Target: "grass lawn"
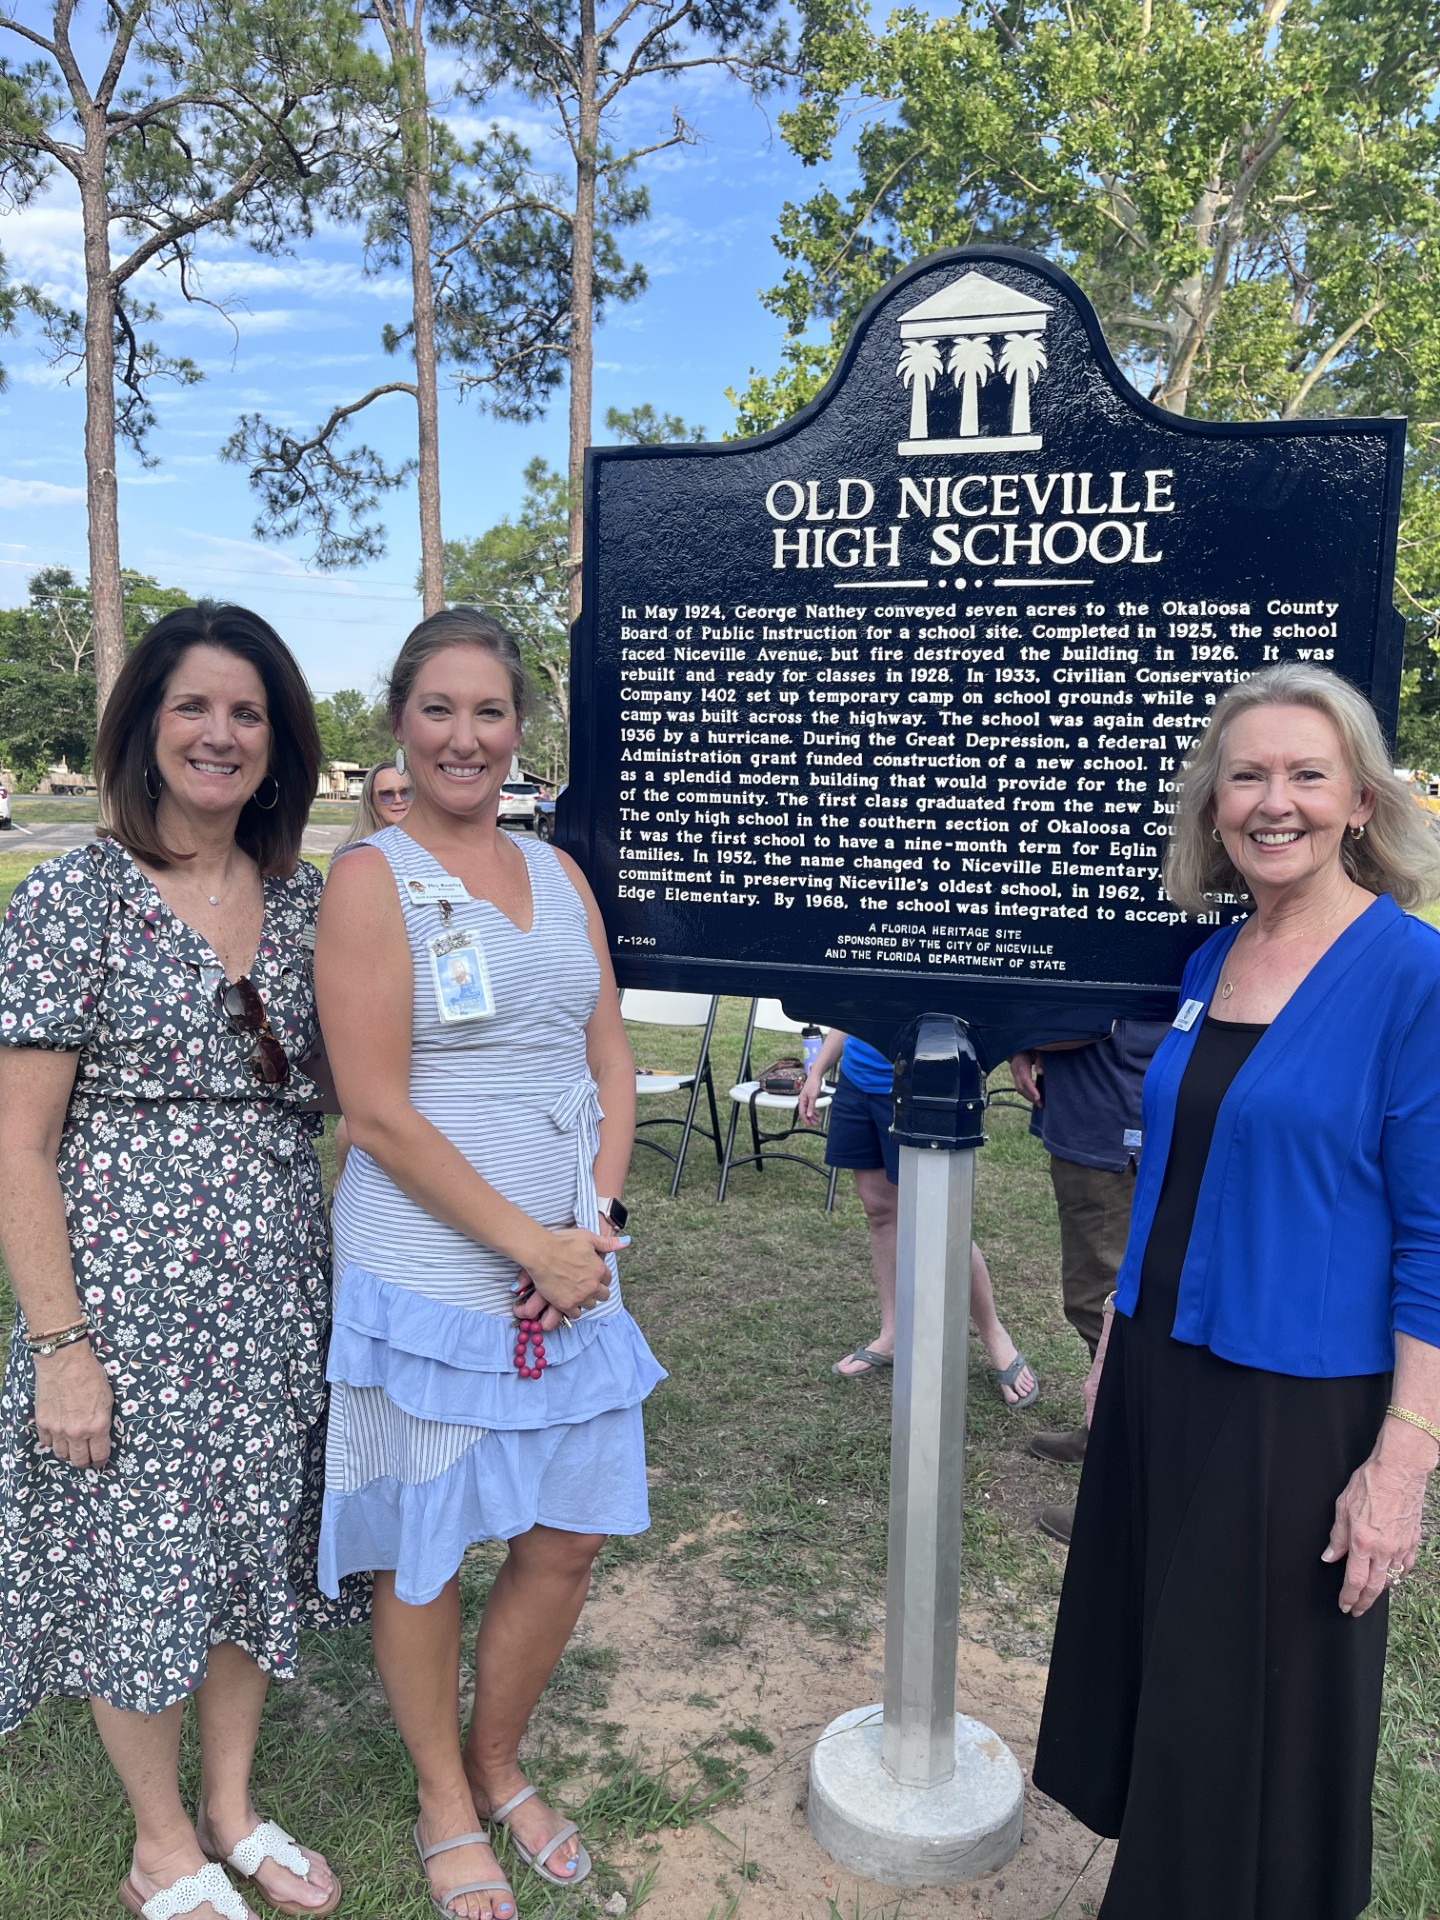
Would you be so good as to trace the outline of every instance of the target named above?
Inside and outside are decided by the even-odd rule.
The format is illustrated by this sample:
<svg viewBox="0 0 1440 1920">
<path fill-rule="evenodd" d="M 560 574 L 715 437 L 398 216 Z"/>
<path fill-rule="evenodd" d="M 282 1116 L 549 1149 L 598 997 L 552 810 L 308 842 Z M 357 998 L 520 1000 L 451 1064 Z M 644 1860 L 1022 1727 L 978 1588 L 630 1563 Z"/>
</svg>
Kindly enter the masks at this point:
<svg viewBox="0 0 1440 1920">
<path fill-rule="evenodd" d="M 848 1182 L 827 1218 L 821 1178 L 797 1167 L 740 1170 L 719 1207 L 707 1141 L 696 1139 L 679 1200 L 668 1199 L 669 1162 L 638 1149 L 628 1190 L 634 1243 L 624 1268 L 627 1299 L 670 1375 L 647 1408 L 654 1525 L 650 1534 L 606 1549 L 602 1580 L 683 1586 L 699 1706 L 707 1653 L 743 1642 L 747 1622 L 761 1613 L 834 1641 L 837 1657 L 873 1627 L 883 1597 L 890 1393 L 884 1382 L 839 1383 L 829 1363 L 876 1331 L 864 1225 Z M 1043 1382 L 1040 1403 L 1018 1418 L 1002 1407 L 977 1346 L 971 1351 L 964 1578 L 965 1613 L 999 1653 L 1044 1660 L 1064 1559 L 1031 1525 L 1036 1507 L 1072 1497 L 1074 1475 L 1029 1458 L 1024 1441 L 1036 1427 L 1070 1427 L 1081 1419 L 1081 1347 L 1060 1313 L 1057 1232 L 1046 1161 L 1016 1111 L 995 1107 L 978 1171 L 976 1234 L 992 1266 L 1001 1314 Z M 301 1680 L 272 1692 L 256 1771 L 264 1804 L 345 1869 L 349 1920 L 421 1920 L 428 1911 L 409 1846 L 413 1784 L 373 1676 L 366 1634 L 306 1638 Z M 715 1713 L 712 1735 L 684 1757 L 634 1750 L 607 1707 L 619 1657 L 613 1647 L 588 1645 L 567 1655 L 537 1717 L 527 1758 L 579 1815 L 598 1868 L 587 1893 L 566 1895 L 524 1875 L 516 1882 L 523 1917 L 597 1915 L 615 1890 L 643 1906 L 647 1877 L 633 1868 L 635 1838 L 701 1818 L 711 1802 L 744 1793 L 765 1766 L 761 1737 Z M 128 1815 L 79 1704 L 46 1706 L 0 1745 L 0 1915 L 59 1920 L 103 1910 L 128 1861 Z M 1388 1688 L 1377 1792 L 1377 1894 L 1371 1920 L 1432 1920 L 1440 1905 L 1440 1506 L 1434 1502 L 1421 1564 L 1393 1600 Z M 738 1061 L 743 1003 L 726 1002 L 715 1044 L 722 1093 Z M 637 1029 L 634 1049 L 642 1067 L 689 1064 L 676 1035 Z M 466 1563 L 462 1601 L 473 1619 L 498 1560 L 485 1548 Z M 745 1917 L 744 1882 L 714 1905 L 713 1920 Z M 187 1732 L 184 1783 L 193 1792 L 197 1757 Z"/>
</svg>

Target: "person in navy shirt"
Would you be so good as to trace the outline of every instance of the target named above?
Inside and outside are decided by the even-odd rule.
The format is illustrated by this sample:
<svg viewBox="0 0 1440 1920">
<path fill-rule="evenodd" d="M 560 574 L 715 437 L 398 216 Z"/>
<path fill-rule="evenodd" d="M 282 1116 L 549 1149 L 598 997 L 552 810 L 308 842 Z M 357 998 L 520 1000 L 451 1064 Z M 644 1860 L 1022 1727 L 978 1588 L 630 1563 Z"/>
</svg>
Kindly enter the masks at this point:
<svg viewBox="0 0 1440 1920">
<path fill-rule="evenodd" d="M 1182 779 L 1164 878 L 1172 901 L 1196 916 L 1244 903 L 1187 963 L 1178 1014 L 1144 1082 L 1142 1147 L 1129 1238 L 1086 1394 L 1093 1411 L 1033 1778 L 1097 1833 L 1119 1838 L 1101 1920 L 1353 1920 L 1371 1901 L 1371 1800 L 1385 1656 L 1388 1587 L 1413 1567 L 1427 1482 L 1440 1448 L 1440 933 L 1405 912 L 1440 892 L 1440 849 L 1397 779 L 1369 704 L 1333 673 L 1286 662 L 1236 684 L 1219 700 Z"/>
<path fill-rule="evenodd" d="M 835 1363 L 831 1372 L 844 1379 L 860 1379 L 892 1369 L 895 1343 L 896 1250 L 899 1150 L 890 1133 L 893 1066 L 878 1050 L 833 1028 L 823 1041 L 800 1095 L 799 1115 L 806 1125 L 816 1125 L 823 1078 L 838 1061 L 840 1070 L 831 1106 L 825 1145 L 826 1164 L 851 1170 L 866 1218 L 881 1319 L 880 1334 Z M 1031 1406 L 1041 1391 L 1035 1376 L 998 1317 L 990 1275 L 980 1248 L 971 1242 L 971 1319 L 985 1349 L 1001 1397 L 1011 1409 Z"/>
</svg>

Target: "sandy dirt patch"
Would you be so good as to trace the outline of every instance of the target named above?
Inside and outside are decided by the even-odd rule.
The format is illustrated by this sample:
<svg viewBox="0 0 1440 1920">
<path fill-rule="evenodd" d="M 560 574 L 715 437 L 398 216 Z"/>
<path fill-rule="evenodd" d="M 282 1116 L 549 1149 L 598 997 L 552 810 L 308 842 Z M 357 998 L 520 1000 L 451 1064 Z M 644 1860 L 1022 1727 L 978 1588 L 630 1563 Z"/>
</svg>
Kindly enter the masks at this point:
<svg viewBox="0 0 1440 1920">
<path fill-rule="evenodd" d="M 626 1874 L 659 1867 L 645 1914 L 658 1920 L 823 1920 L 832 1920 L 831 1900 L 844 1920 L 899 1914 L 908 1920 L 971 1914 L 1002 1920 L 1045 1920 L 1085 1868 L 1064 1906 L 1062 1920 L 1079 1920 L 1100 1903 L 1113 1849 L 1104 1843 L 1086 1869 L 1095 1841 L 1067 1812 L 1026 1786 L 1024 1842 L 1009 1864 L 965 1887 L 901 1891 L 858 1879 L 834 1863 L 812 1838 L 805 1817 L 809 1747 L 831 1719 L 848 1709 L 880 1700 L 883 1684 L 883 1641 L 878 1613 L 865 1640 L 857 1645 L 815 1636 L 768 1615 L 754 1597 L 729 1589 L 708 1556 L 685 1563 L 672 1553 L 667 1566 L 622 1570 L 599 1578 L 579 1624 L 579 1640 L 614 1649 L 621 1662 L 611 1681 L 606 1719 L 621 1722 L 650 1765 L 679 1756 L 722 1728 L 756 1729 L 774 1744 L 768 1756 L 723 1743 L 727 1757 L 744 1761 L 750 1780 L 739 1802 L 686 1829 L 647 1836 L 629 1852 L 610 1856 Z M 1029 1778 L 1046 1670 L 1026 1660 L 1004 1659 L 971 1635 L 983 1635 L 983 1620 L 966 1618 L 960 1639 L 957 1707 L 993 1728 L 1009 1745 Z M 728 1617 L 741 1635 L 735 1645 L 707 1646 L 702 1624 Z"/>
</svg>

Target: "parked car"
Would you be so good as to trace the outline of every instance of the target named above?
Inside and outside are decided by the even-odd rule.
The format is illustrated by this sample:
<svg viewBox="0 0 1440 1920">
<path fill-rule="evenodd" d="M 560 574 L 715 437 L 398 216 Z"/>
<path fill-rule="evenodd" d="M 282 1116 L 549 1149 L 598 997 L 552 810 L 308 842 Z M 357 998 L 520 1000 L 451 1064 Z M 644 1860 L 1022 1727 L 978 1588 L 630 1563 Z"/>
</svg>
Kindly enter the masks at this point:
<svg viewBox="0 0 1440 1920">
<path fill-rule="evenodd" d="M 0 831 L 9 830 L 13 827 L 9 792 L 6 787 L 0 784 Z"/>
<path fill-rule="evenodd" d="M 518 780 L 509 780 L 502 785 L 499 798 L 498 820 L 502 826 L 536 829 L 539 789 L 533 782 Z"/>
<path fill-rule="evenodd" d="M 537 803 L 535 826 L 534 830 L 539 838 L 548 842 L 553 842 L 555 829 L 556 798 L 566 790 L 567 783 L 562 783 L 554 796 L 542 796 Z"/>
</svg>

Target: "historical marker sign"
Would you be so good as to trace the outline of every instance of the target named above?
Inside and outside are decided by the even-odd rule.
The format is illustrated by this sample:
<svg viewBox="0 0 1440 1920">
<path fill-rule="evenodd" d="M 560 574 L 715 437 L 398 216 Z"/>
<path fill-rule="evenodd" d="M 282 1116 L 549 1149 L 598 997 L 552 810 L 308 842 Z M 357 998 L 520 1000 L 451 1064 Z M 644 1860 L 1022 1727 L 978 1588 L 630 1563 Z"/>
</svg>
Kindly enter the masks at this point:
<svg viewBox="0 0 1440 1920">
<path fill-rule="evenodd" d="M 1367 690 L 1393 728 L 1401 630 L 1391 600 L 1404 426 L 1398 419 L 1222 426 L 1180 418 L 1147 404 L 1115 369 L 1091 307 L 1071 280 L 1035 255 L 974 247 L 929 259 L 895 279 L 866 310 L 824 394 L 786 427 L 750 441 L 714 447 L 593 449 L 587 460 L 584 610 L 575 635 L 572 779 L 559 827 L 604 899 L 621 984 L 777 994 L 796 1010 L 882 1038 L 915 1011 L 954 1011 L 989 1034 L 991 1056 L 1014 1038 L 1090 1031 L 1120 1012 L 1164 1014 L 1196 936 L 1158 886 L 1174 772 L 1223 685 L 1276 658 L 1303 657 L 1334 667 Z"/>
</svg>

